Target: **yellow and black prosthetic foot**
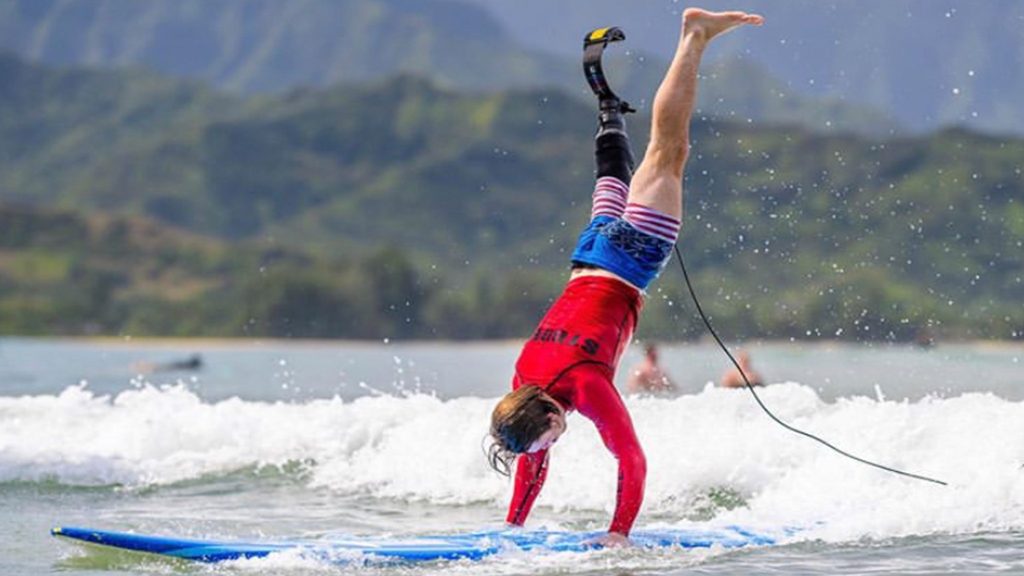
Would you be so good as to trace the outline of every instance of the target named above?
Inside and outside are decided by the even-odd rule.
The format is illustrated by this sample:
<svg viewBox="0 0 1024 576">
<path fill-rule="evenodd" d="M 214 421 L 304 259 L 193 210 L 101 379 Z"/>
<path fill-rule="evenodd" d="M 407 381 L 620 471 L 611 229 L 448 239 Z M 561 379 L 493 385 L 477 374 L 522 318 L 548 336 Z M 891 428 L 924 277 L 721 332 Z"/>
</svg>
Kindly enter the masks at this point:
<svg viewBox="0 0 1024 576">
<path fill-rule="evenodd" d="M 628 103 L 620 99 L 609 86 L 602 65 L 602 57 L 604 50 L 610 43 L 624 40 L 625 36 L 621 29 L 613 27 L 595 29 L 584 37 L 583 69 L 587 80 L 599 103 L 599 127 L 595 142 L 595 156 L 597 167 L 597 177 L 613 176 L 628 184 L 636 163 L 626 129 L 625 114 L 636 112 Z"/>
</svg>

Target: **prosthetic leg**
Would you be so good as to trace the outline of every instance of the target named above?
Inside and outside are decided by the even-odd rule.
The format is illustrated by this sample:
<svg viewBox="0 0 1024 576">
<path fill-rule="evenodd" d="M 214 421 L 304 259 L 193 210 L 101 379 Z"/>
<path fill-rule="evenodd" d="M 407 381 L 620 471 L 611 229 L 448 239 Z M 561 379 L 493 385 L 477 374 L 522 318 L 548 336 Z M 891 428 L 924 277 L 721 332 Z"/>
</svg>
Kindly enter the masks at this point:
<svg viewBox="0 0 1024 576">
<path fill-rule="evenodd" d="M 626 102 L 621 100 L 610 88 L 604 74 L 601 59 L 604 50 L 609 43 L 625 40 L 625 34 L 617 27 L 596 29 L 585 36 L 583 66 L 588 83 L 599 100 L 599 127 L 595 140 L 595 156 L 597 168 L 597 178 L 610 177 L 616 178 L 628 186 L 635 166 L 635 160 L 628 135 L 626 131 L 625 114 L 636 111 Z"/>
</svg>

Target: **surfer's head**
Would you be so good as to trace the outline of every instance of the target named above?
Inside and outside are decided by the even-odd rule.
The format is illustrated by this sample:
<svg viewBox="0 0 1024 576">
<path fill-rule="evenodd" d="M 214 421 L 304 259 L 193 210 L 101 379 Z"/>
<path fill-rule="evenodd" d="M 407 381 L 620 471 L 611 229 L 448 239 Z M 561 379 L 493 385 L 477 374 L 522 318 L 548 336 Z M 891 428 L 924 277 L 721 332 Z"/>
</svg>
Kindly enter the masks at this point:
<svg viewBox="0 0 1024 576">
<path fill-rule="evenodd" d="M 490 432 L 493 442 L 488 452 L 489 464 L 498 472 L 506 475 L 510 474 L 512 461 L 520 454 L 535 452 L 548 448 L 565 432 L 566 424 L 564 409 L 550 396 L 539 387 L 534 385 L 524 385 L 503 397 L 493 411 Z"/>
</svg>

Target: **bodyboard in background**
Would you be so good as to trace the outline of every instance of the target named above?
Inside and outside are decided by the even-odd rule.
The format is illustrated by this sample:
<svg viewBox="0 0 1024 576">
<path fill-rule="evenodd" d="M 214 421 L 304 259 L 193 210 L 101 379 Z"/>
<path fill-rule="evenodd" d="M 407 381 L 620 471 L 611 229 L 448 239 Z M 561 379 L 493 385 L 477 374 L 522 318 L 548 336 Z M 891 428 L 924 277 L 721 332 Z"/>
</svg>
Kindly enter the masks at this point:
<svg viewBox="0 0 1024 576">
<path fill-rule="evenodd" d="M 309 540 L 253 542 L 226 540 L 186 539 L 71 527 L 59 527 L 51 530 L 52 535 L 74 543 L 195 561 L 211 562 L 264 557 L 274 553 L 292 551 L 330 562 L 345 563 L 368 560 L 417 562 L 462 559 L 477 560 L 503 551 L 581 552 L 595 549 L 589 542 L 606 533 L 597 531 L 584 532 L 566 531 L 533 531 L 510 529 L 458 534 L 422 536 L 403 538 L 356 537 Z M 629 536 L 636 546 L 647 548 L 679 547 L 688 548 L 762 546 L 776 544 L 776 537 L 738 527 L 709 529 L 686 529 L 636 530 Z"/>
</svg>

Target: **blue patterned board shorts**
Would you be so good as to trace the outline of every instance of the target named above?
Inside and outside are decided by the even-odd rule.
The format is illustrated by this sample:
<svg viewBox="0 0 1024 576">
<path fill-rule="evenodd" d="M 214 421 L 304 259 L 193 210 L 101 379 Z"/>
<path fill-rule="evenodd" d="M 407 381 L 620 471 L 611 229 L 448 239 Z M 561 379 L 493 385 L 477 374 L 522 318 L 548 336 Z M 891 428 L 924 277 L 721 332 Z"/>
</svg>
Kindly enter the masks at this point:
<svg viewBox="0 0 1024 576">
<path fill-rule="evenodd" d="M 673 244 L 669 242 L 638 230 L 625 220 L 609 216 L 596 216 L 581 234 L 571 258 L 573 265 L 589 265 L 609 271 L 617 275 L 643 290 L 662 272 L 670 256 Z"/>
</svg>

